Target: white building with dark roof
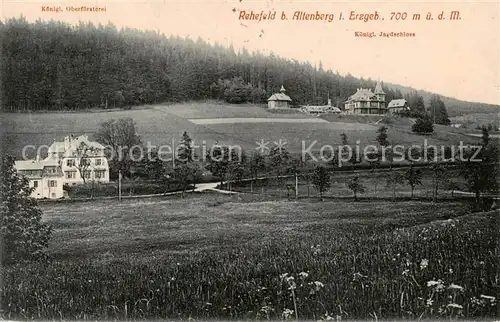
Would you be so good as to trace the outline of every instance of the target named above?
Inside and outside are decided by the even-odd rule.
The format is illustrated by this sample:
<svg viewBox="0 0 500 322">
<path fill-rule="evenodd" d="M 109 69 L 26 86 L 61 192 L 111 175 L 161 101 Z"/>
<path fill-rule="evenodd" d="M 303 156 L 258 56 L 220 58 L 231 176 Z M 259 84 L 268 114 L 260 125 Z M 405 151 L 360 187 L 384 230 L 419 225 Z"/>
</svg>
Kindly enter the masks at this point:
<svg viewBox="0 0 500 322">
<path fill-rule="evenodd" d="M 388 109 L 390 113 L 395 113 L 402 112 L 406 110 L 410 110 L 410 108 L 407 101 L 404 99 L 394 99 L 390 101 L 388 105 Z"/>
<path fill-rule="evenodd" d="M 48 157 L 40 161 L 38 157 L 34 160 L 26 160 L 16 161 L 14 166 L 18 172 L 26 177 L 29 181 L 30 186 L 35 188 L 31 197 L 38 198 L 57 199 L 63 197 L 63 186 L 81 184 L 85 182 L 97 182 L 104 183 L 109 182 L 109 168 L 104 148 L 100 143 L 94 142 L 89 140 L 87 135 L 83 135 L 76 137 L 71 135 L 65 137 L 63 142 L 55 142 L 48 148 Z M 81 166 L 83 158 L 88 165 Z"/>
<path fill-rule="evenodd" d="M 38 158 L 33 160 L 27 160 L 15 161 L 14 167 L 18 173 L 28 179 L 29 185 L 33 190 L 30 196 L 37 199 L 58 199 L 63 197 L 63 190 L 64 178 L 59 161 L 51 159 L 39 160 Z"/>
<path fill-rule="evenodd" d="M 328 103 L 327 105 L 317 106 L 305 105 L 300 107 L 300 111 L 305 113 L 317 115 L 323 114 L 334 113 L 334 114 L 341 113 L 340 109 L 334 106 L 332 106 L 331 99 L 328 99 Z"/>
<path fill-rule="evenodd" d="M 350 96 L 348 100 L 345 103 L 345 114 L 387 114 L 387 109 L 385 99 L 385 93 L 383 90 L 380 82 L 377 82 L 374 93 L 371 89 L 358 88 L 356 93 Z"/>
<path fill-rule="evenodd" d="M 271 109 L 285 109 L 290 108 L 291 98 L 287 95 L 285 94 L 286 90 L 283 86 L 281 86 L 280 93 L 275 93 L 268 98 L 268 108 Z"/>
</svg>

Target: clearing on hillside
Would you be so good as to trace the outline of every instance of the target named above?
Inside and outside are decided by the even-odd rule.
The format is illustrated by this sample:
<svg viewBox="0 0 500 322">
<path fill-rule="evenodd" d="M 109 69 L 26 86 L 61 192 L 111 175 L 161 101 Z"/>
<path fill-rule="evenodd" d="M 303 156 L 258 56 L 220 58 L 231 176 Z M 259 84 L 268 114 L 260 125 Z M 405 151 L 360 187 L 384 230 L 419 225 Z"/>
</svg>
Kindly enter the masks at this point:
<svg viewBox="0 0 500 322">
<path fill-rule="evenodd" d="M 103 121 L 125 117 L 133 118 L 144 143 L 149 143 L 155 146 L 176 144 L 184 131 L 188 132 L 196 144 L 211 147 L 214 143 L 238 145 L 247 151 L 253 151 L 257 146 L 256 142 L 263 140 L 271 143 L 281 141 L 287 143 L 286 148 L 293 152 L 299 152 L 308 147 L 316 141 L 311 151 L 318 151 L 324 144 L 335 145 L 341 144 L 340 133 L 346 133 L 350 144 L 356 144 L 358 140 L 361 148 L 367 144 L 375 144 L 376 129 L 383 124 L 354 122 L 347 116 L 334 121 L 301 114 L 277 114 L 268 112 L 265 108 L 252 105 L 233 105 L 208 102 L 148 106 L 137 109 L 105 112 L 71 113 L 66 112 L 36 113 L 5 113 L 1 123 L 5 134 L 2 142 L 5 152 L 20 158 L 24 147 L 31 145 L 38 147 L 51 144 L 55 140 L 62 141 L 65 135 L 91 134 L 96 132 Z M 466 135 L 459 130 L 437 125 L 435 133 L 427 136 L 421 136 L 411 133 L 410 126 L 399 121 L 386 124 L 389 128 L 389 140 L 394 144 L 401 144 L 409 146 L 413 144 L 423 144 L 426 139 L 428 144 L 441 145 L 457 144 L 461 141 L 472 142 L 478 139 Z M 26 154 L 27 158 L 34 158 L 36 153 L 34 148 L 29 148 Z"/>
</svg>

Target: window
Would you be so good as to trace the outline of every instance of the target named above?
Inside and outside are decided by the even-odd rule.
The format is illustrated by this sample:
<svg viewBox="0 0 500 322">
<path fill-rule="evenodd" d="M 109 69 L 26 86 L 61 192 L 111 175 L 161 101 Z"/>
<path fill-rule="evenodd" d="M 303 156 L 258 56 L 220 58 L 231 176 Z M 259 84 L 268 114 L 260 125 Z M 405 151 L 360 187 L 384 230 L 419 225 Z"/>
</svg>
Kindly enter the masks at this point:
<svg viewBox="0 0 500 322">
<path fill-rule="evenodd" d="M 66 178 L 69 179 L 74 179 L 76 177 L 76 173 L 73 171 L 68 171 L 70 172 L 66 172 Z"/>
<path fill-rule="evenodd" d="M 91 175 L 91 171 L 84 171 L 84 178 L 86 179 L 90 179 Z"/>
<path fill-rule="evenodd" d="M 96 179 L 100 179 L 105 177 L 105 170 L 96 170 L 95 173 L 95 177 Z"/>
<path fill-rule="evenodd" d="M 98 159 L 95 160 L 96 167 L 97 166 L 98 166 L 102 165 L 102 160 L 98 158 Z"/>
<path fill-rule="evenodd" d="M 67 162 L 67 166 L 69 167 L 73 167 L 75 164 L 75 160 L 71 159 L 68 159 Z"/>
<path fill-rule="evenodd" d="M 49 187 L 57 187 L 57 181 L 55 180 L 50 180 L 49 183 Z"/>
<path fill-rule="evenodd" d="M 35 181 L 33 182 L 34 186 L 33 184 L 34 188 L 38 188 L 38 181 Z"/>
</svg>

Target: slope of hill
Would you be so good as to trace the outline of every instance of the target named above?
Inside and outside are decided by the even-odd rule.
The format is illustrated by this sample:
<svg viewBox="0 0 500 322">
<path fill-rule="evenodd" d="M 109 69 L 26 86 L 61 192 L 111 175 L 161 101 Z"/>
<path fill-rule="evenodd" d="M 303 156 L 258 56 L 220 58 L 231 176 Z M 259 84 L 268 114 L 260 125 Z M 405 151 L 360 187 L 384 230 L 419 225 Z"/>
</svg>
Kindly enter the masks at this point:
<svg viewBox="0 0 500 322">
<path fill-rule="evenodd" d="M 237 102 L 251 101 L 256 103 L 265 102 L 268 97 L 284 85 L 294 104 L 325 104 L 328 97 L 339 106 L 360 87 L 375 88 L 375 80 L 356 78 L 349 74 L 345 76 L 312 64 L 259 53 L 237 52 L 231 47 L 227 48 L 217 44 L 212 45 L 200 39 L 196 41 L 163 35 L 152 31 L 141 31 L 124 28 L 119 30 L 111 24 L 95 26 L 90 23 L 81 23 L 77 26 L 55 21 L 46 22 L 41 20 L 31 23 L 22 18 L 0 22 L 0 37 L 3 43 L 0 59 L 0 72 L 3 76 L 0 88 L 1 108 L 5 111 L 76 110 L 138 106 L 146 104 L 225 98 L 227 90 L 233 93 Z M 464 102 L 450 98 L 444 98 L 451 116 L 472 112 L 495 111 L 496 107 L 486 104 Z M 402 93 L 412 89 L 397 85 L 385 85 L 386 100 L 402 97 Z M 431 93 L 422 92 L 427 101 Z"/>
<path fill-rule="evenodd" d="M 247 104 L 238 106 L 210 102 L 205 103 L 185 103 L 170 105 L 156 105 L 145 108 L 107 112 L 77 113 L 58 112 L 44 113 L 5 113 L 2 122 L 4 134 L 2 145 L 5 152 L 21 158 L 24 149 L 28 158 L 34 158 L 38 147 L 42 155 L 54 140 L 62 141 L 65 135 L 91 134 L 96 132 L 102 121 L 130 116 L 136 122 L 138 131 L 144 143 L 157 146 L 177 144 L 183 132 L 187 131 L 199 148 L 198 155 L 205 155 L 202 151 L 203 146 L 210 148 L 214 143 L 237 145 L 248 152 L 255 151 L 261 141 L 268 142 L 268 148 L 280 141 L 286 143 L 285 148 L 292 152 L 300 152 L 312 145 L 311 151 L 319 151 L 323 145 L 341 145 L 340 133 L 346 133 L 351 144 L 358 144 L 362 148 L 368 144 L 376 144 L 376 132 L 380 124 L 380 117 L 363 119 L 346 115 L 341 118 L 327 120 L 302 114 L 274 114 L 258 106 Z M 413 144 L 423 144 L 426 139 L 428 144 L 441 145 L 457 144 L 461 141 L 468 142 L 477 140 L 465 134 L 464 130 L 443 126 L 436 126 L 436 132 L 428 136 L 420 136 L 412 133 L 410 119 L 393 118 L 384 118 L 383 122 L 389 129 L 389 139 L 391 143 L 409 146 Z"/>
<path fill-rule="evenodd" d="M 446 106 L 448 113 L 449 117 L 460 116 L 465 115 L 473 113 L 500 113 L 500 106 L 492 104 L 473 102 L 463 101 L 452 97 L 440 96 L 442 100 Z M 436 94 L 428 91 L 422 90 L 417 90 L 411 87 L 396 84 L 386 83 L 385 85 L 392 88 L 393 90 L 400 91 L 403 95 L 409 93 L 416 91 L 423 97 L 426 105 L 427 107 L 432 96 Z"/>
</svg>

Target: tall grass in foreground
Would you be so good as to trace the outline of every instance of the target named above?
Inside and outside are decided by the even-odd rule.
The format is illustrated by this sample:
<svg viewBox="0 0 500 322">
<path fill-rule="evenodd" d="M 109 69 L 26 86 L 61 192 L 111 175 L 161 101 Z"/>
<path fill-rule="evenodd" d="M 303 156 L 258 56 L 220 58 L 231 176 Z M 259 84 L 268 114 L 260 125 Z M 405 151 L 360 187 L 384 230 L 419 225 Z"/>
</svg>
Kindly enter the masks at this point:
<svg viewBox="0 0 500 322">
<path fill-rule="evenodd" d="M 2 270 L 2 313 L 4 317 L 14 319 L 114 319 L 171 318 L 292 319 L 412 318 L 467 317 L 500 317 L 500 250 L 499 239 L 500 219 L 498 211 L 487 214 L 473 215 L 415 227 L 392 230 L 358 227 L 340 234 L 312 235 L 305 240 L 284 233 L 271 240 L 253 242 L 244 247 L 227 246 L 214 252 L 198 253 L 159 259 L 152 258 L 145 262 L 126 258 L 118 262 L 69 262 L 63 261 L 7 267 Z"/>
</svg>

